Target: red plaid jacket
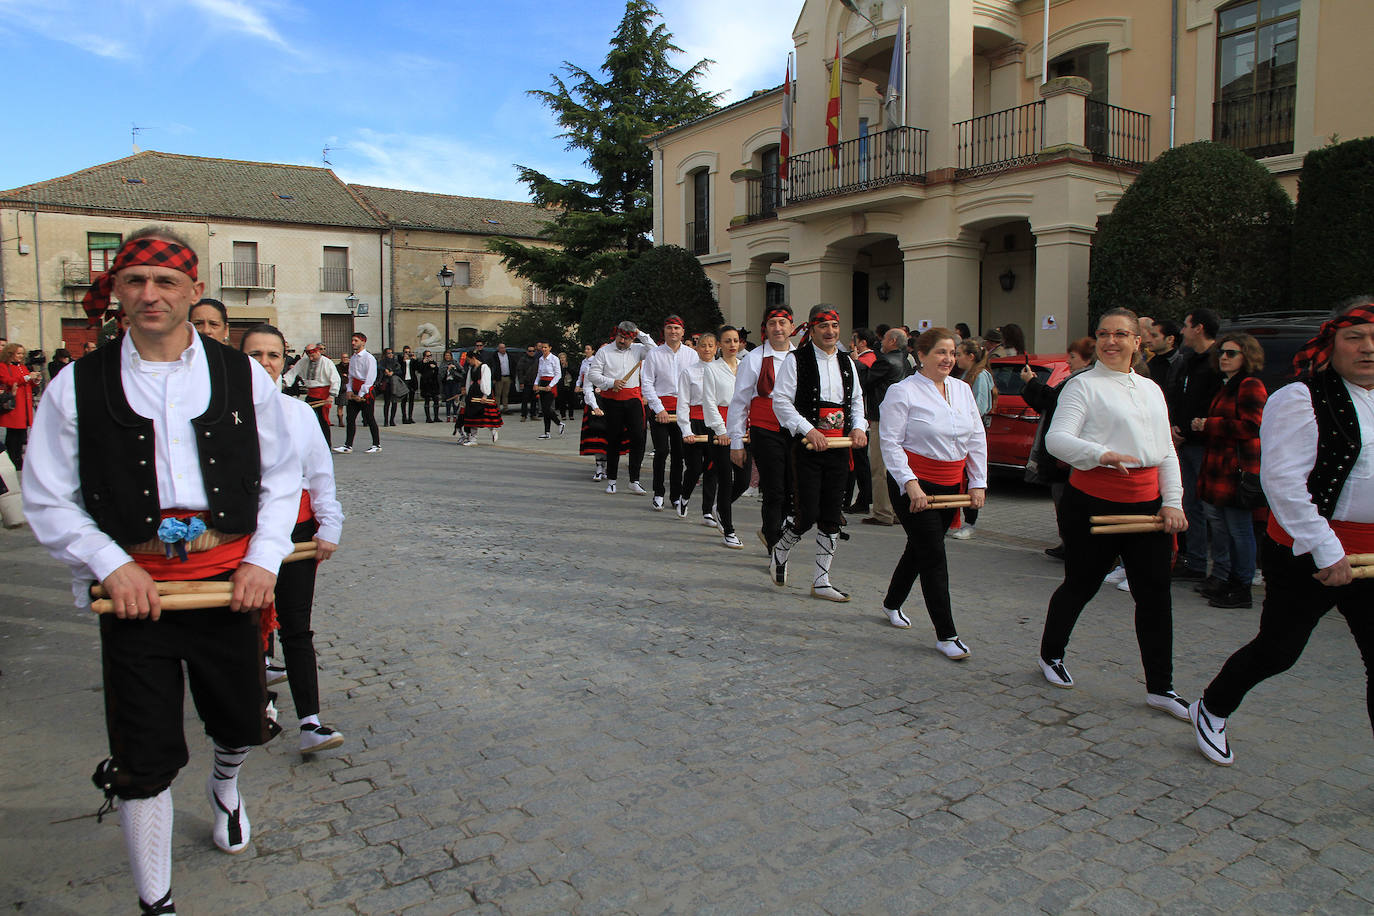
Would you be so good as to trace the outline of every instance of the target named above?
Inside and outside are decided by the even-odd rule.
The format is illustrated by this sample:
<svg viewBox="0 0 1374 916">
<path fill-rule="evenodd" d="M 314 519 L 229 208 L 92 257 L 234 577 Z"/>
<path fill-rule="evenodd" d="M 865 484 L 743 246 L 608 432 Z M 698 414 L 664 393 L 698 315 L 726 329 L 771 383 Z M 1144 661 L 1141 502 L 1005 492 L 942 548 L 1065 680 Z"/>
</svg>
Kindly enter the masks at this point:
<svg viewBox="0 0 1374 916">
<path fill-rule="evenodd" d="M 1198 483 L 1198 495 L 1203 501 L 1220 506 L 1230 505 L 1238 487 L 1239 469 L 1258 473 L 1260 466 L 1260 448 L 1259 431 L 1267 395 L 1264 384 L 1256 377 L 1238 375 L 1226 383 L 1212 401 L 1203 434 L 1205 441 L 1204 459 Z"/>
</svg>

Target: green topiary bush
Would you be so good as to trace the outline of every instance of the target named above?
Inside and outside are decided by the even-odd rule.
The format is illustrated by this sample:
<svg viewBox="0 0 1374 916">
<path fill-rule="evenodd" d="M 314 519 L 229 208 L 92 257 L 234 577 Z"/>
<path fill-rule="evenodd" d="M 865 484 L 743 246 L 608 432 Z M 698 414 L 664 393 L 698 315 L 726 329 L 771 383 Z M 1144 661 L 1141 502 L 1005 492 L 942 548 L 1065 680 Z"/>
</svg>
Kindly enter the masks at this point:
<svg viewBox="0 0 1374 916">
<path fill-rule="evenodd" d="M 684 318 L 688 332 L 716 329 L 724 320 L 713 293 L 710 282 L 697 258 L 681 247 L 666 245 L 657 247 L 639 256 L 627 270 L 604 279 L 591 288 L 584 307 L 580 327 L 581 342 L 598 347 L 607 341 L 613 327 L 622 320 L 632 320 L 659 341 L 664 318 L 674 314 Z"/>
<path fill-rule="evenodd" d="M 1294 304 L 1301 308 L 1327 309 L 1352 296 L 1374 292 L 1374 137 L 1364 137 L 1309 152 L 1304 159 L 1294 220 L 1293 237 Z"/>
<path fill-rule="evenodd" d="M 1149 316 L 1181 319 L 1190 308 L 1208 307 L 1225 316 L 1289 307 L 1289 257 L 1294 206 L 1273 175 L 1255 160 L 1237 150 L 1207 140 L 1171 149 L 1146 166 L 1099 229 L 1092 254 L 1089 287 L 1091 317 L 1113 307 L 1127 307 Z"/>
</svg>

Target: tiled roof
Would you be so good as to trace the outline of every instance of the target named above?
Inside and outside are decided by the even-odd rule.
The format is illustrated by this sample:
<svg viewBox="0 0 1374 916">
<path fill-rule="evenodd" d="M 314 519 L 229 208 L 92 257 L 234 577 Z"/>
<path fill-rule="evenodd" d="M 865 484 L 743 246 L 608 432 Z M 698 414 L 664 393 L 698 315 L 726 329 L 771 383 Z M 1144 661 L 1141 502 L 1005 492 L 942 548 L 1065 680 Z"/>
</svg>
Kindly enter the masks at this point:
<svg viewBox="0 0 1374 916">
<path fill-rule="evenodd" d="M 209 217 L 377 229 L 381 221 L 363 205 L 331 171 L 325 168 L 207 158 L 147 151 L 50 180 L 0 192 L 0 203 L 22 203 L 174 216 Z"/>
<path fill-rule="evenodd" d="M 525 238 L 537 238 L 541 229 L 551 218 L 549 212 L 529 203 L 501 200 L 457 196 L 356 185 L 348 186 L 375 209 L 384 221 L 399 228 L 460 232 L 479 235 L 498 235 Z"/>
</svg>

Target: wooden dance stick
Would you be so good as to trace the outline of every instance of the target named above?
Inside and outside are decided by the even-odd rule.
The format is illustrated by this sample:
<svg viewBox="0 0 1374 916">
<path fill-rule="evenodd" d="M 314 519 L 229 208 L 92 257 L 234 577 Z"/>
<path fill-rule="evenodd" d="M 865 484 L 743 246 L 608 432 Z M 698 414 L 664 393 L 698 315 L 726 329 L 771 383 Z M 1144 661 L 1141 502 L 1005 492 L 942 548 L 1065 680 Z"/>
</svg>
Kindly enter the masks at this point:
<svg viewBox="0 0 1374 916">
<path fill-rule="evenodd" d="M 659 421 L 665 424 L 676 423 L 677 417 L 675 413 L 669 413 L 665 420 Z"/>
<path fill-rule="evenodd" d="M 229 607 L 232 597 L 232 592 L 220 592 L 218 593 L 188 594 L 170 594 L 159 597 L 162 611 Z M 109 599 L 99 599 L 92 602 L 91 609 L 98 614 L 112 613 L 114 609 L 113 601 Z"/>
<path fill-rule="evenodd" d="M 1347 559 L 1353 567 L 1359 567 L 1374 566 L 1374 554 L 1352 554 L 1347 556 Z"/>
<path fill-rule="evenodd" d="M 468 403 L 485 404 L 493 404 L 497 403 L 494 398 L 486 397 L 480 397 L 476 398 L 469 398 Z"/>
<path fill-rule="evenodd" d="M 232 594 L 233 583 L 226 581 L 168 581 L 156 583 L 159 596 L 180 595 Z M 110 597 L 106 589 L 100 584 L 96 584 L 91 587 L 90 592 L 91 597 L 97 599 L 106 599 Z"/>
<path fill-rule="evenodd" d="M 699 435 L 691 435 L 683 437 L 683 442 L 687 444 L 708 444 L 714 437 L 710 435 Z"/>
<path fill-rule="evenodd" d="M 1105 515 L 1103 516 L 1092 516 L 1089 520 L 1091 525 L 1144 524 L 1158 522 L 1162 520 L 1159 516 L 1149 515 Z"/>
<path fill-rule="evenodd" d="M 1356 566 L 1352 568 L 1352 578 L 1359 579 L 1374 578 L 1374 566 Z"/>
<path fill-rule="evenodd" d="M 847 448 L 853 448 L 852 437 L 827 437 L 828 449 Z M 813 444 L 808 440 L 804 446 L 809 450 L 814 450 Z"/>
<path fill-rule="evenodd" d="M 637 373 L 642 365 L 644 359 L 640 359 L 620 380 L 624 384 Z"/>
<path fill-rule="evenodd" d="M 928 503 L 931 507 L 938 508 L 972 508 L 972 498 L 966 494 L 953 494 L 942 496 L 928 496 Z"/>
<path fill-rule="evenodd" d="M 331 399 L 320 399 L 322 400 L 310 401 L 306 401 L 308 407 L 315 408 L 327 407 L 333 403 Z"/>
<path fill-rule="evenodd" d="M 1094 526 L 1090 528 L 1090 533 L 1094 535 L 1105 534 L 1128 534 L 1158 532 L 1164 530 L 1164 522 L 1159 522 Z"/>
</svg>

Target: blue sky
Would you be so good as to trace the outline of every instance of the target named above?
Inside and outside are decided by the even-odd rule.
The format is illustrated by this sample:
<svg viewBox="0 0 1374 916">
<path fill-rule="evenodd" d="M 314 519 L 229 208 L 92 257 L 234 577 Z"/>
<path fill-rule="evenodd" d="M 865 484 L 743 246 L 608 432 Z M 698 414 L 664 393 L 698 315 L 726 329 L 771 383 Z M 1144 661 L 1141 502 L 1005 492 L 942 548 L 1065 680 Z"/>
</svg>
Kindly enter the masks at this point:
<svg viewBox="0 0 1374 916">
<path fill-rule="evenodd" d="M 552 117 L 526 90 L 546 87 L 565 59 L 592 70 L 604 59 L 609 38 L 625 12 L 623 0 L 506 0 L 502 2 L 358 2 L 346 0 L 0 0 L 0 59 L 6 79 L 8 140 L 0 157 L 0 190 L 52 178 L 131 154 L 131 125 L 140 125 L 139 147 L 189 155 L 319 165 L 326 145 L 334 171 L 347 182 L 523 201 L 527 196 L 511 165 L 519 162 L 558 177 L 583 177 L 580 155 L 565 151 Z M 779 83 L 802 0 L 660 0 L 658 8 L 685 54 L 680 66 L 705 56 L 715 60 L 705 88 L 727 92 L 726 103 Z"/>
</svg>

